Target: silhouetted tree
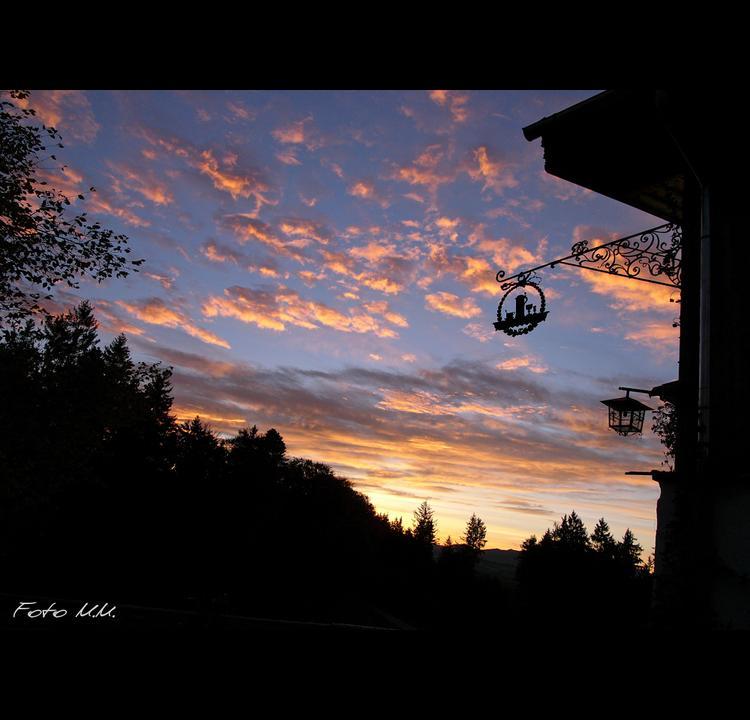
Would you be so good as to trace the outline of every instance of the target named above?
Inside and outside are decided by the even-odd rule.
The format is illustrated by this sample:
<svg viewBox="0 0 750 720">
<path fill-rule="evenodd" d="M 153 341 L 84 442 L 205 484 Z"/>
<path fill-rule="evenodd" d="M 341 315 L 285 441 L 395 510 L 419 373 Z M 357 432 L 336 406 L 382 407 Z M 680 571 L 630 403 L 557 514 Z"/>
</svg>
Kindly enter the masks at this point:
<svg viewBox="0 0 750 720">
<path fill-rule="evenodd" d="M 650 578 L 647 572 L 640 572 L 640 548 L 629 529 L 620 544 L 615 541 L 604 518 L 600 519 L 589 539 L 585 526 L 577 514 L 573 512 L 545 532 L 540 542 L 532 535 L 522 543 L 517 571 L 526 617 L 529 622 L 552 625 L 558 628 L 574 623 L 580 626 L 631 626 L 644 623 L 648 613 L 650 594 Z"/>
<path fill-rule="evenodd" d="M 414 519 L 413 536 L 420 545 L 429 548 L 431 553 L 432 545 L 436 542 L 437 529 L 433 511 L 426 500 L 414 512 Z"/>
<path fill-rule="evenodd" d="M 610 531 L 609 527 L 604 518 L 600 518 L 595 527 L 590 539 L 593 548 L 596 552 L 601 553 L 609 557 L 613 557 L 615 552 L 616 542 Z"/>
<path fill-rule="evenodd" d="M 34 109 L 19 106 L 30 97 L 26 91 L 10 91 L 0 101 L 0 318 L 18 318 L 40 308 L 36 302 L 56 284 L 64 282 L 70 287 L 78 287 L 79 278 L 88 277 L 100 280 L 114 276 L 124 277 L 144 260 L 127 260 L 127 238 L 88 220 L 86 212 L 70 216 L 66 212 L 71 200 L 62 193 L 52 188 L 40 176 L 41 163 L 48 160 L 58 162 L 54 154 L 46 155 L 46 142 L 62 148 L 61 137 L 54 128 L 34 124 Z"/>
<path fill-rule="evenodd" d="M 628 528 L 625 532 L 622 541 L 618 543 L 615 550 L 615 554 L 618 559 L 623 565 L 626 572 L 634 574 L 644 566 L 641 560 L 641 554 L 643 550 L 642 546 L 638 544 L 631 530 Z"/>
<path fill-rule="evenodd" d="M 587 531 L 580 517 L 574 511 L 569 515 L 564 515 L 560 523 L 555 522 L 552 534 L 552 539 L 562 547 L 571 550 L 586 550 L 589 546 L 589 540 Z"/>
<path fill-rule="evenodd" d="M 473 513 L 468 523 L 463 538 L 464 543 L 471 552 L 477 556 L 486 544 L 486 526 L 484 522 Z"/>
</svg>

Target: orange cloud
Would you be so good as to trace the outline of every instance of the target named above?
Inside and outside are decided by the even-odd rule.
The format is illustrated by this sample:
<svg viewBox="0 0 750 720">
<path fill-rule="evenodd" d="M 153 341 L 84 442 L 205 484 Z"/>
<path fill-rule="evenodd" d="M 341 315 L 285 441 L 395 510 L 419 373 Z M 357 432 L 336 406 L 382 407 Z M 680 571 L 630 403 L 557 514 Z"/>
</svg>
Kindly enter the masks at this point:
<svg viewBox="0 0 750 720">
<path fill-rule="evenodd" d="M 396 169 L 392 177 L 397 180 L 403 181 L 413 185 L 421 185 L 427 187 L 433 195 L 441 185 L 455 181 L 455 175 L 447 173 L 438 169 L 443 161 L 445 154 L 440 145 L 432 145 L 425 149 L 416 159 L 412 165 Z"/>
<path fill-rule="evenodd" d="M 469 236 L 468 243 L 474 250 L 484 253 L 491 257 L 494 270 L 493 277 L 500 268 L 508 274 L 512 274 L 519 270 L 532 267 L 546 260 L 547 242 L 546 238 L 541 238 L 533 251 L 518 242 L 506 237 L 493 238 L 488 235 L 484 224 L 480 223 Z"/>
<path fill-rule="evenodd" d="M 374 241 L 360 247 L 355 247 L 350 250 L 349 254 L 354 257 L 360 258 L 372 263 L 376 263 L 386 257 L 391 256 L 396 254 L 396 249 L 394 245 L 390 244 L 385 244 Z"/>
<path fill-rule="evenodd" d="M 359 180 L 351 185 L 348 189 L 348 194 L 366 200 L 372 201 L 378 203 L 381 207 L 386 208 L 391 204 L 382 195 L 373 183 L 365 180 Z"/>
<path fill-rule="evenodd" d="M 468 112 L 465 106 L 470 98 L 467 94 L 461 94 L 453 91 L 439 90 L 434 90 L 429 92 L 430 99 L 437 104 L 443 107 L 448 107 L 455 123 L 463 123 L 468 117 Z"/>
<path fill-rule="evenodd" d="M 513 371 L 519 369 L 524 368 L 534 373 L 546 373 L 548 369 L 547 367 L 537 362 L 534 358 L 528 357 L 515 357 L 497 364 L 495 368 L 505 371 Z"/>
<path fill-rule="evenodd" d="M 137 215 L 128 207 L 120 207 L 106 199 L 105 199 L 100 192 L 89 196 L 89 200 L 91 211 L 111 215 L 117 217 L 127 223 L 136 227 L 147 227 L 151 225 L 149 221 Z"/>
<path fill-rule="evenodd" d="M 387 301 L 381 301 L 377 302 L 364 303 L 365 309 L 374 314 L 380 315 L 389 322 L 400 327 L 409 327 L 409 323 L 405 317 L 395 312 L 390 309 Z"/>
<path fill-rule="evenodd" d="M 159 274 L 146 271 L 143 274 L 153 280 L 160 283 L 167 290 L 171 289 L 173 285 L 174 279 L 164 275 Z"/>
<path fill-rule="evenodd" d="M 440 217 L 434 222 L 441 231 L 452 231 L 459 225 L 460 221 L 459 219 L 453 219 L 446 217 Z"/>
<path fill-rule="evenodd" d="M 220 246 L 215 240 L 209 240 L 200 248 L 203 255 L 213 262 L 229 262 L 237 264 L 244 260 L 244 255 L 224 246 Z"/>
<path fill-rule="evenodd" d="M 238 101 L 228 101 L 227 107 L 233 117 L 240 120 L 253 120 L 257 114 Z"/>
<path fill-rule="evenodd" d="M 239 427 L 248 424 L 247 418 L 243 416 L 237 417 L 228 417 L 213 415 L 208 413 L 199 406 L 195 406 L 188 407 L 181 405 L 172 407 L 171 414 L 175 417 L 178 422 L 192 421 L 196 416 L 200 416 L 202 421 L 208 423 L 216 423 L 233 425 Z"/>
<path fill-rule="evenodd" d="M 50 91 L 34 91 L 27 100 L 18 101 L 18 105 L 25 108 L 32 107 L 41 121 L 46 125 L 58 129 L 66 141 L 71 139 L 87 143 L 93 142 L 100 128 L 93 113 L 90 102 L 83 91 L 75 90 L 54 90 Z"/>
<path fill-rule="evenodd" d="M 287 124 L 272 131 L 272 134 L 277 141 L 286 145 L 304 145 L 308 150 L 312 151 L 322 147 L 323 143 L 318 134 L 313 130 L 307 127 L 307 123 L 312 123 L 312 117 L 309 116 L 305 119 Z"/>
<path fill-rule="evenodd" d="M 482 310 L 477 306 L 472 298 L 466 298 L 462 299 L 452 293 L 444 292 L 439 292 L 425 296 L 426 306 L 430 309 L 453 316 L 463 318 L 470 318 L 481 314 Z"/>
<path fill-rule="evenodd" d="M 136 170 L 124 164 L 107 163 L 115 174 L 113 178 L 115 191 L 121 193 L 121 182 L 128 188 L 140 194 L 156 205 L 167 205 L 173 202 L 173 197 L 166 184 L 158 180 L 152 172 L 144 172 Z"/>
<path fill-rule="evenodd" d="M 303 144 L 305 141 L 305 130 L 304 125 L 307 120 L 301 120 L 303 121 L 294 122 L 274 130 L 272 133 L 275 138 L 280 142 L 284 144 Z"/>
<path fill-rule="evenodd" d="M 211 179 L 213 186 L 218 190 L 229 193 L 233 199 L 242 198 L 253 198 L 255 202 L 254 218 L 264 205 L 276 205 L 278 201 L 269 197 L 271 187 L 259 177 L 259 173 L 255 170 L 241 172 L 237 168 L 239 158 L 235 152 L 225 152 L 221 158 L 217 158 L 213 150 L 209 149 L 203 150 L 176 138 L 164 137 L 145 127 L 137 127 L 136 133 L 154 147 L 158 147 L 170 154 L 182 159 L 191 167 Z"/>
<path fill-rule="evenodd" d="M 117 301 L 117 304 L 142 321 L 151 324 L 174 328 L 179 328 L 206 343 L 229 349 L 230 345 L 224 340 L 209 331 L 194 325 L 186 315 L 180 311 L 168 307 L 164 301 L 158 298 L 151 298 L 146 300 L 133 302 Z"/>
<path fill-rule="evenodd" d="M 295 219 L 288 219 L 282 221 L 279 225 L 279 229 L 288 236 L 299 237 L 305 239 L 312 239 L 320 244 L 325 245 L 329 243 L 329 234 L 322 224 L 307 220 Z"/>
<path fill-rule="evenodd" d="M 505 189 L 515 187 L 519 184 L 512 172 L 510 165 L 499 160 L 493 160 L 490 156 L 487 147 L 481 146 L 473 151 L 474 165 L 469 167 L 467 171 L 471 179 L 477 182 L 484 182 L 481 192 L 490 189 L 497 194 L 501 194 Z"/>
<path fill-rule="evenodd" d="M 322 253 L 325 260 L 325 267 L 337 274 L 352 278 L 366 286 L 387 294 L 397 294 L 403 290 L 403 284 L 397 280 L 379 272 L 358 272 L 355 267 L 354 252 L 344 253 L 336 253 L 324 250 Z M 360 253 L 360 257 L 365 256 Z"/>
<path fill-rule="evenodd" d="M 282 286 L 274 293 L 262 290 L 234 286 L 225 290 L 225 297 L 211 296 L 204 304 L 202 310 L 206 317 L 233 317 L 247 323 L 254 324 L 261 328 L 284 331 L 289 324 L 311 330 L 326 327 L 348 333 L 372 333 L 379 337 L 388 338 L 398 337 L 397 333 L 381 324 L 374 318 L 358 310 L 345 314 L 324 304 L 302 298 L 299 294 Z"/>
<path fill-rule="evenodd" d="M 239 242 L 244 244 L 252 240 L 256 240 L 261 243 L 270 247 L 280 254 L 302 263 L 307 262 L 307 258 L 297 251 L 305 246 L 310 242 L 304 238 L 292 241 L 282 240 L 267 223 L 255 219 L 254 213 L 235 213 L 223 217 L 221 221 L 223 225 L 233 232 Z"/>
<path fill-rule="evenodd" d="M 272 205 L 276 203 L 271 201 L 264 195 L 269 189 L 266 185 L 252 177 L 234 173 L 222 168 L 220 161 L 215 158 L 211 150 L 205 150 L 200 153 L 200 160 L 196 163 L 199 171 L 212 179 L 215 188 L 229 193 L 234 200 L 240 197 L 247 198 L 254 196 L 260 207 L 266 203 Z M 237 161 L 228 161 L 225 157 L 223 165 L 233 167 Z"/>
<path fill-rule="evenodd" d="M 277 159 L 284 164 L 289 165 L 294 165 L 298 166 L 302 164 L 292 150 L 288 150 L 290 151 L 280 152 L 275 155 Z"/>
</svg>

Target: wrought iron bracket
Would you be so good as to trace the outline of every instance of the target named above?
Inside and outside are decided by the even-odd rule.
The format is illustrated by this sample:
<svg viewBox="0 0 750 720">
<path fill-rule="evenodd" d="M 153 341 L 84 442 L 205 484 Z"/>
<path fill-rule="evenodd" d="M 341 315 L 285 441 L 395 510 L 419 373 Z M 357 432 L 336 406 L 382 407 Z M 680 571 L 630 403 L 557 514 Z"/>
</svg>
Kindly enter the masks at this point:
<svg viewBox="0 0 750 720">
<path fill-rule="evenodd" d="M 553 269 L 558 265 L 566 265 L 674 288 L 681 289 L 681 262 L 682 232 L 679 226 L 668 223 L 648 230 L 590 248 L 587 241 L 578 242 L 572 246 L 570 255 L 551 261 L 528 270 L 522 271 L 506 278 L 503 270 L 497 271 L 496 280 L 505 291 L 517 284 L 527 282 L 532 273 L 548 267 Z M 641 272 L 646 269 L 652 278 L 641 277 Z M 657 280 L 653 277 L 664 277 L 668 282 Z"/>
</svg>

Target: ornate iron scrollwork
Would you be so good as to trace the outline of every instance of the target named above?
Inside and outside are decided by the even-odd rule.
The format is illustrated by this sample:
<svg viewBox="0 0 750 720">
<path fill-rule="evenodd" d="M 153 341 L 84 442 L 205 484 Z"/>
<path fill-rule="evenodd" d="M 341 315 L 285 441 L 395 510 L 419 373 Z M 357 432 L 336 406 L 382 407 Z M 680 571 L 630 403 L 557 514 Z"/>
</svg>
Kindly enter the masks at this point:
<svg viewBox="0 0 750 720">
<path fill-rule="evenodd" d="M 581 268 L 604 271 L 611 274 L 654 282 L 639 276 L 644 267 L 652 277 L 666 276 L 674 287 L 681 286 L 681 229 L 675 225 L 667 224 L 639 234 L 590 248 L 586 240 L 576 243 L 571 247 L 571 256 Z M 561 260 L 560 264 L 572 264 Z"/>
</svg>

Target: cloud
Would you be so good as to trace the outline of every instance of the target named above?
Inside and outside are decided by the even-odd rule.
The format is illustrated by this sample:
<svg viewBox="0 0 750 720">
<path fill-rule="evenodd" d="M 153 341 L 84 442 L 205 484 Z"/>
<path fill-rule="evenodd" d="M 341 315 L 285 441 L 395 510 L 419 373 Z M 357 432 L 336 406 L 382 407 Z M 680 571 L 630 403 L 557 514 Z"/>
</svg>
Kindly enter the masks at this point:
<svg viewBox="0 0 750 720">
<path fill-rule="evenodd" d="M 233 286 L 225 290 L 224 297 L 212 296 L 203 305 L 202 311 L 205 317 L 232 317 L 265 329 L 283 331 L 290 325 L 312 330 L 324 327 L 347 333 L 372 333 L 381 338 L 395 338 L 399 335 L 389 328 L 384 326 L 373 317 L 357 309 L 345 314 L 325 304 L 302 298 L 298 293 L 280 285 L 275 291 Z"/>
<path fill-rule="evenodd" d="M 229 349 L 230 345 L 226 341 L 207 330 L 193 324 L 187 315 L 181 311 L 170 307 L 160 298 L 154 297 L 142 300 L 130 302 L 122 301 L 117 301 L 118 305 L 142 321 L 151 324 L 182 329 L 190 335 L 197 338 L 206 343 Z"/>
<path fill-rule="evenodd" d="M 272 132 L 273 137 L 280 143 L 284 145 L 304 145 L 308 150 L 313 151 L 323 146 L 322 139 L 315 129 L 307 125 L 312 123 L 313 118 L 309 116 L 302 120 L 292 122 L 274 129 Z"/>
<path fill-rule="evenodd" d="M 409 327 L 409 323 L 405 317 L 391 310 L 387 301 L 380 301 L 378 302 L 374 302 L 364 303 L 363 306 L 368 312 L 381 316 L 389 322 L 400 327 Z"/>
<path fill-rule="evenodd" d="M 227 109 L 229 110 L 231 118 L 235 120 L 246 121 L 254 120 L 257 115 L 257 112 L 247 107 L 240 101 L 227 101 Z"/>
<path fill-rule="evenodd" d="M 128 224 L 136 227 L 145 228 L 151 225 L 150 221 L 136 214 L 130 207 L 118 205 L 112 198 L 108 198 L 101 190 L 96 193 L 88 196 L 89 207 L 92 212 L 110 215 L 116 217 Z"/>
<path fill-rule="evenodd" d="M 298 237 L 292 240 L 283 239 L 275 232 L 271 226 L 255 218 L 253 213 L 237 213 L 220 216 L 219 225 L 223 228 L 229 230 L 240 243 L 244 244 L 252 241 L 256 241 L 282 255 L 293 259 L 301 263 L 306 263 L 309 259 L 299 251 L 309 244 L 310 240 L 305 237 Z"/>
<path fill-rule="evenodd" d="M 468 117 L 468 112 L 466 105 L 469 99 L 468 94 L 464 94 L 453 91 L 439 90 L 434 90 L 429 92 L 430 99 L 441 107 L 446 107 L 450 110 L 454 123 L 464 123 Z"/>
<path fill-rule="evenodd" d="M 389 207 L 390 203 L 381 193 L 373 182 L 365 180 L 359 180 L 350 185 L 347 191 L 349 195 L 377 203 L 383 208 Z"/>
<path fill-rule="evenodd" d="M 197 163 L 198 170 L 212 179 L 215 188 L 229 193 L 235 201 L 238 197 L 247 198 L 253 196 L 262 204 L 274 204 L 263 195 L 270 189 L 254 177 L 238 173 L 232 170 L 235 164 L 231 158 L 217 159 L 211 150 L 205 150 L 200 153 L 200 159 Z"/>
<path fill-rule="evenodd" d="M 473 163 L 466 168 L 471 179 L 476 182 L 483 182 L 482 193 L 486 190 L 491 190 L 496 194 L 502 194 L 506 189 L 518 186 L 519 182 L 514 176 L 510 165 L 498 159 L 493 159 L 487 147 L 481 146 L 473 150 Z"/>
<path fill-rule="evenodd" d="M 57 90 L 45 91 L 33 91 L 28 99 L 17 102 L 20 107 L 31 107 L 36 110 L 37 115 L 44 124 L 58 130 L 63 137 L 63 142 L 73 140 L 89 144 L 94 141 L 98 133 L 100 126 L 96 120 L 88 98 L 83 91 L 75 90 Z"/>
<path fill-rule="evenodd" d="M 282 144 L 303 144 L 305 141 L 305 131 L 304 127 L 306 120 L 294 122 L 282 127 L 280 127 L 272 131 L 273 136 Z"/>
<path fill-rule="evenodd" d="M 409 257 L 381 254 L 382 247 L 376 243 L 371 243 L 366 246 L 353 249 L 348 252 L 336 252 L 323 250 L 324 266 L 333 273 L 349 277 L 370 288 L 388 294 L 398 294 L 403 290 L 406 284 L 414 275 L 417 269 L 415 262 Z M 361 270 L 357 265 L 357 259 L 364 259 L 368 261 L 371 269 Z"/>
<path fill-rule="evenodd" d="M 155 281 L 160 283 L 164 289 L 169 290 L 173 288 L 174 282 L 176 278 L 161 274 L 144 271 L 143 275 Z"/>
<path fill-rule="evenodd" d="M 546 373 L 549 369 L 534 358 L 526 356 L 527 357 L 517 357 L 509 359 L 497 364 L 496 368 L 503 371 L 514 371 L 520 369 L 525 369 L 534 373 Z"/>
<path fill-rule="evenodd" d="M 282 152 L 276 153 L 276 158 L 281 162 L 286 165 L 294 166 L 298 166 L 302 164 L 296 155 L 293 150 L 287 150 Z"/>
<path fill-rule="evenodd" d="M 441 185 L 453 182 L 456 178 L 455 172 L 449 172 L 444 168 L 446 155 L 444 148 L 440 145 L 431 145 L 419 154 L 412 164 L 396 168 L 390 178 L 416 186 L 425 186 L 433 196 Z"/>
<path fill-rule="evenodd" d="M 491 259 L 492 275 L 493 281 L 497 270 L 503 269 L 507 274 L 513 274 L 519 270 L 527 269 L 548 260 L 546 256 L 547 248 L 547 239 L 543 237 L 537 241 L 536 247 L 532 250 L 519 241 L 506 237 L 495 238 L 489 235 L 484 223 L 478 223 L 468 238 L 468 245 L 474 252 L 478 252 Z"/>
<path fill-rule="evenodd" d="M 496 331 L 493 328 L 489 323 L 469 323 L 461 330 L 467 335 L 483 343 L 494 339 Z"/>
<path fill-rule="evenodd" d="M 123 193 L 122 186 L 141 195 L 156 205 L 170 205 L 174 199 L 166 183 L 156 178 L 153 171 L 137 169 L 124 163 L 118 163 L 107 162 L 113 173 L 110 177 L 113 181 L 113 189 L 118 195 Z"/>
<path fill-rule="evenodd" d="M 278 201 L 270 196 L 275 191 L 262 176 L 259 170 L 240 160 L 239 153 L 224 149 L 201 148 L 180 138 L 162 135 L 151 129 L 144 126 L 137 126 L 132 131 L 147 142 L 154 148 L 158 148 L 171 156 L 182 160 L 191 168 L 210 179 L 214 188 L 231 196 L 233 200 L 252 198 L 256 204 L 252 215 L 256 217 L 264 205 L 276 205 Z"/>
<path fill-rule="evenodd" d="M 462 299 L 452 293 L 446 292 L 438 292 L 425 296 L 426 306 L 430 309 L 453 316 L 463 318 L 470 318 L 482 314 L 482 310 L 477 306 L 472 298 L 466 298 Z"/>
<path fill-rule="evenodd" d="M 321 223 L 302 219 L 291 218 L 280 221 L 279 228 L 286 236 L 301 238 L 307 240 L 312 240 L 322 245 L 327 245 L 330 241 L 331 232 Z"/>
<path fill-rule="evenodd" d="M 207 258 L 213 262 L 224 263 L 244 264 L 247 259 L 244 254 L 234 249 L 210 239 L 200 247 L 201 253 Z"/>
</svg>

